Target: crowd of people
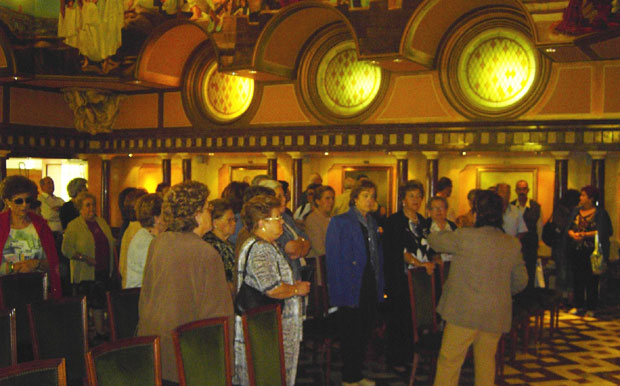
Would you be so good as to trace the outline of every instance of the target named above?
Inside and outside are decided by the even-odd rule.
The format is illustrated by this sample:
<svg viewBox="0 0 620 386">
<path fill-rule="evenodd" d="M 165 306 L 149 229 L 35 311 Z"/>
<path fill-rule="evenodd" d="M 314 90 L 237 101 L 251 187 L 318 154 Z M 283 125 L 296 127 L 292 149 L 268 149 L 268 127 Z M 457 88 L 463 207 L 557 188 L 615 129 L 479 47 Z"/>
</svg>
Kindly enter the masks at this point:
<svg viewBox="0 0 620 386">
<path fill-rule="evenodd" d="M 466 348 L 473 343 L 477 377 L 484 385 L 494 374 L 494 354 L 500 335 L 510 329 L 512 296 L 527 287 L 537 287 L 538 246 L 542 231 L 541 206 L 530 197 L 526 180 L 515 183 L 516 200 L 510 201 L 511 187 L 503 182 L 486 190 L 471 190 L 467 196 L 471 210 L 457 217 L 448 205 L 453 183 L 447 178 L 440 179 L 435 196 L 426 199 L 423 183 L 410 179 L 398 188 L 398 210 L 386 218 L 377 202 L 377 186 L 364 174 L 344 181 L 341 195 L 314 174 L 296 211 L 290 211 L 288 184 L 260 174 L 251 183 L 231 182 L 219 198 L 209 200 L 210 189 L 200 182 L 190 181 L 171 186 L 162 183 L 152 195 L 141 188 L 127 188 L 118 195 L 123 222 L 115 239 L 108 223 L 96 214 L 96 199 L 84 178 L 76 178 L 66 186 L 71 200 L 65 203 L 54 195 L 54 181 L 47 176 L 40 181 L 40 194 L 35 183 L 23 176 L 10 176 L 1 181 L 0 190 L 4 209 L 0 214 L 0 235 L 3 247 L 0 257 L 0 276 L 20 272 L 43 271 L 49 274 L 51 296 L 86 295 L 97 337 L 105 340 L 104 301 L 105 290 L 141 287 L 137 335 L 160 335 L 164 384 L 176 384 L 178 377 L 170 332 L 179 325 L 204 318 L 228 317 L 233 328 L 234 384 L 248 385 L 242 318 L 234 313 L 234 297 L 246 285 L 281 303 L 287 385 L 294 385 L 310 286 L 327 284 L 330 310 L 338 327 L 343 365 L 343 385 L 374 385 L 362 372 L 367 345 L 381 313 L 386 324 L 386 361 L 396 372 L 405 372 L 414 352 L 407 267 L 423 267 L 428 275 L 444 274 L 438 311 L 445 323 L 435 385 L 456 385 Z M 569 190 L 557 204 L 548 223 L 553 224 L 552 256 L 558 271 L 556 285 L 573 313 L 592 315 L 597 309 L 599 276 L 590 263 L 590 255 L 596 250 L 608 259 L 612 229 L 609 215 L 598 203 L 599 191 L 588 185 L 579 191 Z"/>
</svg>

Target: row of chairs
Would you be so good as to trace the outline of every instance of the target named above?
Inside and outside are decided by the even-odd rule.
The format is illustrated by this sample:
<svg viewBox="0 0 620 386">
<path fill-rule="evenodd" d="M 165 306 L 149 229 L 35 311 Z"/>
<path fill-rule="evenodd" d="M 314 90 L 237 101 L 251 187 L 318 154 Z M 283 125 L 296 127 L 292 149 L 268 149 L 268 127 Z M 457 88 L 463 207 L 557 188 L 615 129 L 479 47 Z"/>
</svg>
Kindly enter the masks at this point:
<svg viewBox="0 0 620 386">
<path fill-rule="evenodd" d="M 85 297 L 46 301 L 28 305 L 33 335 L 35 361 L 17 364 L 15 321 L 15 310 L 2 311 L 0 321 L 2 329 L 1 344 L 2 358 L 8 357 L 8 366 L 0 369 L 0 385 L 82 385 L 85 372 L 90 386 L 119 385 L 161 385 L 161 368 L 159 336 L 125 338 L 102 344 L 89 351 L 85 333 L 86 308 Z M 174 342 L 181 385 L 231 385 L 232 371 L 228 318 L 224 317 L 192 322 L 179 327 L 172 332 Z M 286 385 L 280 305 L 273 305 L 250 311 L 242 316 L 245 335 L 250 384 L 255 385 Z M 69 339 L 49 331 L 49 327 L 39 328 L 40 324 L 49 324 L 59 328 L 76 329 L 81 337 Z"/>
</svg>

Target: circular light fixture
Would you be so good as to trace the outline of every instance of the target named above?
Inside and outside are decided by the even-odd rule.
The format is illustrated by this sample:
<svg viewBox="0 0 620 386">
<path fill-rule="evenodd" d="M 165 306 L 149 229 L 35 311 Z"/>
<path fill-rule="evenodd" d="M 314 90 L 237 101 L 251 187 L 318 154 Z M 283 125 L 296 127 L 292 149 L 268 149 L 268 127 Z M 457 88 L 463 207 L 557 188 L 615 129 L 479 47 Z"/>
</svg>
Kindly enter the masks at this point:
<svg viewBox="0 0 620 386">
<path fill-rule="evenodd" d="M 254 80 L 250 78 L 246 78 L 219 72 L 217 70 L 217 62 L 213 60 L 205 74 L 205 80 L 202 84 L 202 89 L 203 99 L 210 114 L 212 114 L 217 120 L 225 122 L 234 120 L 243 114 L 251 104 L 254 92 Z"/>
</svg>

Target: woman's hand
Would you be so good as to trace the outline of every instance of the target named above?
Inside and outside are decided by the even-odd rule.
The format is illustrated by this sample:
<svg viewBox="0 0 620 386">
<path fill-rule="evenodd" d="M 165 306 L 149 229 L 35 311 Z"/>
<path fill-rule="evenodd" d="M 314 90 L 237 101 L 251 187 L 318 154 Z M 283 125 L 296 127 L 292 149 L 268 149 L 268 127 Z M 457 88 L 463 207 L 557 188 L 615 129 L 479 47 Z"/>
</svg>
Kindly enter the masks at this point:
<svg viewBox="0 0 620 386">
<path fill-rule="evenodd" d="M 299 239 L 289 241 L 285 246 L 285 251 L 289 256 L 290 258 L 295 259 L 306 256 L 310 249 L 310 245 L 311 245 L 309 241 L 303 238 L 297 238 Z"/>
<path fill-rule="evenodd" d="M 40 260 L 36 259 L 29 259 L 31 260 L 20 261 L 22 262 L 17 262 L 13 264 L 13 271 L 17 273 L 27 273 L 32 272 L 38 268 L 39 268 L 40 264 Z"/>
<path fill-rule="evenodd" d="M 421 264 L 426 268 L 427 273 L 429 276 L 433 275 L 433 274 L 435 267 L 435 263 L 431 262 L 426 262 Z"/>
<path fill-rule="evenodd" d="M 296 281 L 294 285 L 296 289 L 294 296 L 295 295 L 305 296 L 309 293 L 310 289 L 310 284 L 312 283 L 305 281 Z"/>
<path fill-rule="evenodd" d="M 569 230 L 568 233 L 569 236 L 576 241 L 582 241 L 584 237 L 582 232 L 575 232 L 571 230 Z"/>
</svg>

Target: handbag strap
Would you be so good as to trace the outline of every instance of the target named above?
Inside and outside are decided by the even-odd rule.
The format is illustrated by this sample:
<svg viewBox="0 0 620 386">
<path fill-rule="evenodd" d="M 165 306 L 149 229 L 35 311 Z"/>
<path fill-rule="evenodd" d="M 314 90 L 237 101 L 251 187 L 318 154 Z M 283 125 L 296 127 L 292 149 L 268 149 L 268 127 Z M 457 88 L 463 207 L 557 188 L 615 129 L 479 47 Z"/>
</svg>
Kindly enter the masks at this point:
<svg viewBox="0 0 620 386">
<path fill-rule="evenodd" d="M 247 265 L 249 257 L 250 252 L 253 247 L 253 246 L 259 241 L 255 239 L 252 243 L 248 249 L 246 253 L 246 258 L 243 271 L 241 283 L 240 286 L 244 282 L 247 272 Z M 280 270 L 279 265 L 276 260 L 276 265 L 278 270 L 278 274 L 281 278 L 282 276 Z"/>
</svg>

